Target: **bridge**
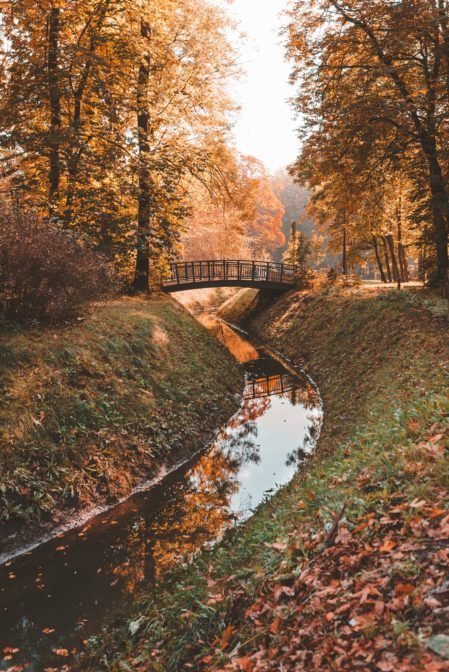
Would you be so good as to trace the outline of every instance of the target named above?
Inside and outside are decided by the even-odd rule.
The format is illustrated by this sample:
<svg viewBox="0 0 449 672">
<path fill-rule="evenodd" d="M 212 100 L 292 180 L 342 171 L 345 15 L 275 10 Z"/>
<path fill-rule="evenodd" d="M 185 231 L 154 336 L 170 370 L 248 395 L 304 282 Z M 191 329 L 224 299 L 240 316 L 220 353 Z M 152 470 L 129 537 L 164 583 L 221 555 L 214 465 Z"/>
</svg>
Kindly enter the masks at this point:
<svg viewBox="0 0 449 672">
<path fill-rule="evenodd" d="M 168 274 L 162 281 L 162 291 L 169 293 L 197 289 L 216 287 L 246 287 L 279 291 L 285 291 L 292 288 L 295 282 L 295 268 L 289 264 L 261 261 L 227 260 L 209 260 L 205 261 L 176 262 L 172 263 Z"/>
<path fill-rule="evenodd" d="M 257 399 L 279 395 L 289 394 L 297 390 L 299 386 L 299 381 L 287 373 L 285 374 L 273 375 L 247 380 L 243 396 L 245 400 Z"/>
</svg>

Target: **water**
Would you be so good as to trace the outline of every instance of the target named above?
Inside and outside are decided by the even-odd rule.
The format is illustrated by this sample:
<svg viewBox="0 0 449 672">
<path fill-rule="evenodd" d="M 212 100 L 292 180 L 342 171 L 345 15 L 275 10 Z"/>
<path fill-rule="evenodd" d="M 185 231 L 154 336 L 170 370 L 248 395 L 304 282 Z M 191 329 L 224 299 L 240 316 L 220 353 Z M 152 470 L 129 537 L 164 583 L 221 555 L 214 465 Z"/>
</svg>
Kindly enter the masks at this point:
<svg viewBox="0 0 449 672">
<path fill-rule="evenodd" d="M 318 392 L 308 379 L 294 374 L 262 347 L 256 347 L 234 330 L 209 318 L 206 324 L 242 363 L 246 377 L 244 400 L 239 411 L 221 430 L 216 440 L 200 457 L 147 492 L 141 493 L 105 514 L 100 515 L 81 528 L 71 531 L 0 567 L 0 670 L 39 672 L 48 668 L 67 669 L 73 657 L 83 646 L 83 641 L 132 598 L 139 589 L 153 585 L 175 564 L 189 560 L 202 548 L 219 540 L 228 528 L 247 518 L 264 499 L 290 480 L 314 445 L 320 429 L 322 412 Z"/>
</svg>

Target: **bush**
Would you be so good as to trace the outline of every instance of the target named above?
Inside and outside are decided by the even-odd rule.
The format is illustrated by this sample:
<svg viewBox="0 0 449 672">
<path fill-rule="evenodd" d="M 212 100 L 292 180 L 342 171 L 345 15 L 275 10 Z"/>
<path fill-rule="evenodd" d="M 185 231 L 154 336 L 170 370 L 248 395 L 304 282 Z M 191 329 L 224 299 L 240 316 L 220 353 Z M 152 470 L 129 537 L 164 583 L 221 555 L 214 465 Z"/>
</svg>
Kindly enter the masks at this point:
<svg viewBox="0 0 449 672">
<path fill-rule="evenodd" d="M 18 221 L 10 216 L 0 215 L 0 311 L 5 317 L 19 321 L 39 320 L 48 322 L 69 319 L 77 315 L 89 300 L 103 296 L 110 291 L 112 284 L 112 277 L 104 258 L 81 245 L 73 235 L 47 223 L 30 218 L 25 221 Z"/>
</svg>

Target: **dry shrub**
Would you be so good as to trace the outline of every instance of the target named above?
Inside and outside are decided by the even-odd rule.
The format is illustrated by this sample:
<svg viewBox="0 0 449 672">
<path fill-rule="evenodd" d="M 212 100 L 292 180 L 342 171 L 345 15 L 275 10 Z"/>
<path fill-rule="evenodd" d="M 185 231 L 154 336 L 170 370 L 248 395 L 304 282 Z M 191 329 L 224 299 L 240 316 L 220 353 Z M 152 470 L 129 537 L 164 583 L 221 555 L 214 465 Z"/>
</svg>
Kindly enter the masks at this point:
<svg viewBox="0 0 449 672">
<path fill-rule="evenodd" d="M 47 223 L 31 218 L 21 221 L 7 215 L 0 215 L 0 311 L 5 317 L 19 321 L 37 320 L 50 322 L 69 319 L 79 314 L 83 307 L 92 299 L 99 298 L 109 292 L 113 284 L 112 275 L 104 258 L 81 245 L 73 235 Z"/>
</svg>

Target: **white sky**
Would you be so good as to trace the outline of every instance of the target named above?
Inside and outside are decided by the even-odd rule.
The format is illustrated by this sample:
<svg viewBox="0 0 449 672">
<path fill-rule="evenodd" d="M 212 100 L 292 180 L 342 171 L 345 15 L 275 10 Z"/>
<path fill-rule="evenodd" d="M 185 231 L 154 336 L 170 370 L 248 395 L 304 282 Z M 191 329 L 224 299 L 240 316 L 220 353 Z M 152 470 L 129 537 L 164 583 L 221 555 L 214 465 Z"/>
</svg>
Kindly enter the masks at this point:
<svg viewBox="0 0 449 672">
<path fill-rule="evenodd" d="M 236 18 L 247 38 L 240 48 L 242 55 L 242 61 L 246 74 L 233 90 L 236 102 L 242 107 L 236 129 L 237 146 L 240 152 L 252 155 L 262 160 L 271 172 L 288 165 L 298 156 L 299 144 L 295 130 L 297 125 L 287 99 L 294 93 L 288 82 L 290 66 L 284 57 L 284 50 L 279 31 L 284 22 L 280 14 L 285 9 L 287 0 L 235 0 L 229 7 L 229 12 Z"/>
</svg>

